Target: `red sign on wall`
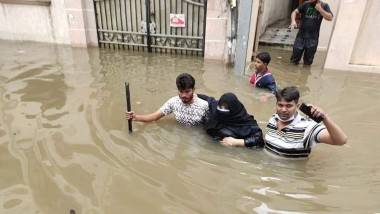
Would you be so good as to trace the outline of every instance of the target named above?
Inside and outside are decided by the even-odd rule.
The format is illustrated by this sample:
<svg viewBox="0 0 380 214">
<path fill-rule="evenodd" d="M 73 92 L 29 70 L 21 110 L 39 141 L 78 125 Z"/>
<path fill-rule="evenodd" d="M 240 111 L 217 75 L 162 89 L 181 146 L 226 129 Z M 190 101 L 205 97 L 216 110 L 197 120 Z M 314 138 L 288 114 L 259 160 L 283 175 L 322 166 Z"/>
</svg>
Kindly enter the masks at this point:
<svg viewBox="0 0 380 214">
<path fill-rule="evenodd" d="M 170 14 L 170 27 L 185 27 L 185 14 Z"/>
</svg>

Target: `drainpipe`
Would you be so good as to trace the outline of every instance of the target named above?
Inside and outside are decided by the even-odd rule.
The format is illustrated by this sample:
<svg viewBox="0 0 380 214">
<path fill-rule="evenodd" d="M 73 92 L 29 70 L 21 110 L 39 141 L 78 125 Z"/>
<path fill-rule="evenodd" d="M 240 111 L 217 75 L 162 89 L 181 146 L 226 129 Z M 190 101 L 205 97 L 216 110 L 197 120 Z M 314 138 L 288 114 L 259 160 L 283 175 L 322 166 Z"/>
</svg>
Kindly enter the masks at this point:
<svg viewBox="0 0 380 214">
<path fill-rule="evenodd" d="M 233 66 L 234 64 L 236 49 L 237 26 L 238 11 L 236 5 L 237 7 L 237 0 L 229 0 L 228 3 L 229 3 L 230 11 L 230 21 L 229 25 L 230 29 L 229 32 L 229 36 L 227 36 L 228 60 L 227 61 L 228 64 Z"/>
</svg>

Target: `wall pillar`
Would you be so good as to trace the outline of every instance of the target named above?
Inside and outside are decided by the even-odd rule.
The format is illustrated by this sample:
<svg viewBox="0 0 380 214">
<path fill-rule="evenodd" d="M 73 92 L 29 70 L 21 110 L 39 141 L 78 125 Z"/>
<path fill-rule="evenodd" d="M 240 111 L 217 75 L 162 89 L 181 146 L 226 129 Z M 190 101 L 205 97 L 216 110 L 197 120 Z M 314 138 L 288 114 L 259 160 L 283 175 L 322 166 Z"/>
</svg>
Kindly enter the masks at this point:
<svg viewBox="0 0 380 214">
<path fill-rule="evenodd" d="M 229 14 L 229 10 L 226 0 L 208 0 L 207 7 L 206 27 L 205 42 L 205 49 L 204 58 L 208 59 L 212 59 L 224 61 L 225 59 L 225 54 L 227 51 L 227 26 Z"/>
<path fill-rule="evenodd" d="M 380 67 L 378 66 L 361 65 L 353 64 L 350 62 L 361 27 L 363 16 L 364 18 L 367 12 L 366 9 L 365 11 L 368 0 L 341 0 L 341 3 L 339 9 L 334 31 L 331 39 L 326 59 L 325 66 L 327 69 L 359 71 L 380 73 Z"/>
<path fill-rule="evenodd" d="M 69 28 L 69 35 L 71 42 L 71 46 L 76 47 L 87 47 L 88 45 L 97 46 L 97 39 L 94 8 L 92 0 L 65 0 L 65 11 L 66 11 Z"/>
</svg>

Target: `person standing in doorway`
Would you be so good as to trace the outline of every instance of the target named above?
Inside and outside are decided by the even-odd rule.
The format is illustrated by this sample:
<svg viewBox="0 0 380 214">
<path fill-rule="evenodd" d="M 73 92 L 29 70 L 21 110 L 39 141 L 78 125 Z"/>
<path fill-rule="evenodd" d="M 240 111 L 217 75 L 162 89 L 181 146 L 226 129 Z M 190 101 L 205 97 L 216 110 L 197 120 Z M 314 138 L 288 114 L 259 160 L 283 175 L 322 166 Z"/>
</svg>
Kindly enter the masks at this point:
<svg viewBox="0 0 380 214">
<path fill-rule="evenodd" d="M 317 50 L 320 29 L 321 23 L 323 19 L 330 21 L 333 19 L 333 15 L 328 4 L 320 1 L 321 0 L 309 0 L 302 4 L 296 9 L 292 12 L 291 17 L 291 23 L 289 28 L 299 28 L 293 47 L 293 51 L 290 62 L 297 65 L 301 59 L 303 54 L 303 63 L 306 65 L 311 65 L 313 62 L 314 56 Z M 301 15 L 301 19 L 300 26 L 297 25 L 296 18 L 299 13 Z"/>
</svg>

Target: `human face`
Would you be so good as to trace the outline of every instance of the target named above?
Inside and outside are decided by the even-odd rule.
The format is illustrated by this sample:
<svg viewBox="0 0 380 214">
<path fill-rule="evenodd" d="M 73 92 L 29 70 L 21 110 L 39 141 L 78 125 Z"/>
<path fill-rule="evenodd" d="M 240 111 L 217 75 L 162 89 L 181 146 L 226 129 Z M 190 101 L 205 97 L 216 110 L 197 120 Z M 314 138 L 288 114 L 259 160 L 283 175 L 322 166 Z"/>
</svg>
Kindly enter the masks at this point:
<svg viewBox="0 0 380 214">
<path fill-rule="evenodd" d="M 264 71 L 266 68 L 266 64 L 259 59 L 260 58 L 255 58 L 254 64 L 257 71 L 260 72 Z"/>
<path fill-rule="evenodd" d="M 179 89 L 178 94 L 183 103 L 188 104 L 192 102 L 193 101 L 194 89 L 183 89 L 185 90 L 180 90 Z"/>
<path fill-rule="evenodd" d="M 290 102 L 285 101 L 287 100 L 282 99 L 279 101 L 277 101 L 276 106 L 276 112 L 281 119 L 285 121 L 292 117 L 296 113 L 297 109 L 297 104 L 294 100 Z"/>
<path fill-rule="evenodd" d="M 229 113 L 230 111 L 227 104 L 225 103 L 223 103 L 217 106 L 217 110 L 221 113 Z"/>
</svg>

